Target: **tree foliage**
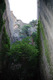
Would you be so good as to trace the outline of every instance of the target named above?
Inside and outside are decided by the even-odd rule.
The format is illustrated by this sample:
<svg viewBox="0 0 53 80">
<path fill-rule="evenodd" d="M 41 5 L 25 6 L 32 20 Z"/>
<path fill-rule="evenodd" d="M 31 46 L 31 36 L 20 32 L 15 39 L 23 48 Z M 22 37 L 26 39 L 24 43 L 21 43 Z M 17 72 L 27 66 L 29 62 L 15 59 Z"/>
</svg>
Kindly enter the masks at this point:
<svg viewBox="0 0 53 80">
<path fill-rule="evenodd" d="M 32 20 L 29 24 L 33 27 L 37 25 L 37 20 Z"/>
<path fill-rule="evenodd" d="M 1 51 L 4 53 L 7 53 L 10 49 L 10 41 L 8 35 L 7 35 L 5 27 L 4 26 L 2 36 L 2 40 L 1 44 L 2 42 L 2 47 Z"/>
<path fill-rule="evenodd" d="M 1 32 L 3 24 L 4 24 L 3 18 L 3 14 L 6 7 L 5 2 L 4 0 L 0 0 L 0 32 Z"/>
<path fill-rule="evenodd" d="M 17 75 L 21 76 L 20 79 L 24 78 L 22 79 L 25 80 L 27 79 L 27 77 L 31 79 L 33 77 L 34 77 L 37 67 L 37 62 L 38 50 L 34 47 L 36 46 L 32 46 L 32 45 L 28 43 L 31 41 L 27 40 L 29 41 L 23 40 L 21 41 L 17 41 L 16 43 L 12 44 L 9 55 L 9 68 L 16 70 L 17 73 L 20 73 Z M 19 66 L 16 68 L 17 67 L 14 68 L 13 66 L 14 66 L 16 65 L 21 65 Z M 12 67 L 12 64 L 13 62 L 13 65 Z"/>
<path fill-rule="evenodd" d="M 5 27 L 3 29 L 2 37 L 1 46 L 2 44 L 1 49 L 1 53 L 0 54 L 1 58 L 2 70 L 6 68 L 7 63 L 6 63 L 8 59 L 8 53 L 10 50 L 10 41 L 8 35 L 7 35 Z"/>
<path fill-rule="evenodd" d="M 27 36 L 29 36 L 28 29 L 29 27 L 30 29 L 31 25 L 24 25 L 22 29 L 22 33 Z"/>
</svg>

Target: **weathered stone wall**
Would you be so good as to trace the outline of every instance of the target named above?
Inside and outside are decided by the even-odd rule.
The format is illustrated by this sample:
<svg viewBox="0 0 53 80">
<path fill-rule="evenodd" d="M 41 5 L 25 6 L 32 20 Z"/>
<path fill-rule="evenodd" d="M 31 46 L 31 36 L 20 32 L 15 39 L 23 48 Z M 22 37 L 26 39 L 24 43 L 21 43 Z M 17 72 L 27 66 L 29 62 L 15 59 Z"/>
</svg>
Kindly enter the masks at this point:
<svg viewBox="0 0 53 80">
<path fill-rule="evenodd" d="M 45 80 L 52 80 L 49 78 L 50 75 L 51 74 L 51 78 L 53 76 L 53 1 L 52 0 L 39 0 L 38 4 L 39 4 L 39 9 L 38 10 L 39 10 L 39 16 L 40 16 L 40 19 L 43 25 L 44 33 L 45 33 L 45 37 L 46 37 L 49 46 L 48 47 L 50 52 L 49 53 L 50 54 L 50 62 L 52 64 L 48 65 L 49 67 L 48 69 L 50 69 L 50 72 L 48 72 L 48 71 L 46 67 L 47 67 L 47 64 L 48 64 L 47 61 L 45 62 L 45 60 L 44 60 L 45 58 L 43 59 L 43 64 L 44 64 L 44 66 L 42 66 L 45 72 L 46 75 L 45 76 L 46 77 Z M 44 51 L 42 55 L 42 59 L 44 57 Z M 46 57 L 46 60 L 47 60 L 46 54 L 45 57 Z M 51 73 L 49 74 L 49 73 Z M 43 40 L 43 39 L 42 39 Z M 45 63 L 45 64 L 44 63 Z M 45 67 L 44 67 L 45 66 Z"/>
<path fill-rule="evenodd" d="M 11 13 L 10 9 L 9 2 L 8 0 L 5 0 L 6 5 L 6 9 L 3 15 L 3 19 L 5 20 L 5 25 L 7 33 L 9 36 L 11 41 L 12 41 L 13 33 L 13 21 L 11 17 Z"/>
<path fill-rule="evenodd" d="M 13 23 L 12 22 L 10 9 L 8 0 L 2 0 L 5 1 L 6 7 L 6 9 L 4 8 L 5 11 L 4 12 L 2 18 L 3 16 L 2 20 L 3 18 L 3 22 L 5 22 L 3 26 L 2 27 L 0 34 L 0 51 L 1 49 L 2 43 L 1 45 L 2 40 L 2 36 L 4 25 L 6 27 L 6 31 L 10 39 L 10 41 L 12 41 L 13 31 Z M 0 56 L 0 73 L 1 71 L 2 66 L 1 63 L 1 54 Z M 1 1 L 0 0 L 0 5 L 2 5 Z M 3 5 L 1 8 L 2 11 L 3 7 Z M 0 18 L 1 16 L 1 11 L 0 13 Z M 3 24 L 3 23 L 2 22 L 2 24 Z M 1 27 L 1 26 L 0 25 L 0 27 Z"/>
</svg>

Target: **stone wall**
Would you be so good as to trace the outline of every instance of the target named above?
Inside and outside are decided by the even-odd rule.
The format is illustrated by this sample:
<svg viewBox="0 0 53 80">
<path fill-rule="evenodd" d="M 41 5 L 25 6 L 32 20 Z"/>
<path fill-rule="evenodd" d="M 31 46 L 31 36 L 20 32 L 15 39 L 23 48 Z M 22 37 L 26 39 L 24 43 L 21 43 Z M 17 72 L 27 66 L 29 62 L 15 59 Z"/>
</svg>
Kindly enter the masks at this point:
<svg viewBox="0 0 53 80">
<path fill-rule="evenodd" d="M 6 31 L 10 39 L 10 41 L 12 41 L 13 31 L 13 23 L 12 22 L 10 9 L 8 0 L 4 0 L 6 5 L 6 8 L 3 14 L 3 20 L 5 21 L 2 21 L 6 23 L 2 26 L 2 29 L 0 33 L 0 51 L 1 49 L 1 45 L 2 47 L 1 43 L 2 39 L 2 35 L 4 26 L 6 27 Z M 2 62 L 1 64 L 1 58 L 2 58 L 0 54 L 0 71 L 1 73 L 2 64 L 1 66 Z M 0 6 L 2 4 L 0 0 Z M 2 7 L 3 7 L 3 6 L 2 5 Z M 0 25 L 0 27 L 1 27 L 1 26 Z"/>
<path fill-rule="evenodd" d="M 10 9 L 9 2 L 8 0 L 5 0 L 6 5 L 6 9 L 3 15 L 3 19 L 5 20 L 5 25 L 7 33 L 10 38 L 11 42 L 12 41 L 13 33 L 13 21 L 11 17 L 11 13 Z"/>
<path fill-rule="evenodd" d="M 48 48 L 49 48 L 49 54 L 50 54 L 50 65 L 48 65 L 49 66 L 50 72 L 48 72 L 46 68 L 43 68 L 44 70 L 46 70 L 46 73 L 45 74 L 46 74 L 46 77 L 45 80 L 48 80 L 49 79 L 49 80 L 51 80 L 51 79 L 49 79 L 49 77 L 50 75 L 47 74 L 50 73 L 52 77 L 53 76 L 53 1 L 52 0 L 39 0 L 38 5 L 39 5 L 38 11 L 39 10 L 39 16 L 40 16 L 40 19 L 43 25 L 43 29 L 44 29 L 45 37 L 46 37 L 48 44 L 49 45 Z M 45 60 L 43 60 L 43 64 L 44 64 L 44 66 L 42 66 L 43 67 L 45 66 L 46 67 L 48 63 L 48 62 L 45 62 Z M 42 59 L 44 55 L 42 54 Z M 45 56 L 47 61 L 47 60 L 46 54 Z M 43 41 L 43 38 L 42 38 Z M 48 79 L 47 79 L 48 76 Z M 44 52 L 43 52 L 44 53 Z M 45 63 L 45 64 L 44 64 Z M 53 80 L 53 79 L 52 80 Z"/>
</svg>

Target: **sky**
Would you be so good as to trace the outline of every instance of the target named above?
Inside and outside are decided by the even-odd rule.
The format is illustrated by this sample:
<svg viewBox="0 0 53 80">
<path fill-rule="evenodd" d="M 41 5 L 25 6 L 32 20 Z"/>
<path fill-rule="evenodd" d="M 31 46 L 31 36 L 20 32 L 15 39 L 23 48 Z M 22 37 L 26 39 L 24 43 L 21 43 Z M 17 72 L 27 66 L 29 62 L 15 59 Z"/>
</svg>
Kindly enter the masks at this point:
<svg viewBox="0 0 53 80">
<path fill-rule="evenodd" d="M 28 23 L 33 20 L 36 20 L 37 18 L 37 0 L 9 0 L 10 6 L 11 11 L 13 11 L 13 13 L 17 19 L 21 19 L 23 22 Z"/>
</svg>

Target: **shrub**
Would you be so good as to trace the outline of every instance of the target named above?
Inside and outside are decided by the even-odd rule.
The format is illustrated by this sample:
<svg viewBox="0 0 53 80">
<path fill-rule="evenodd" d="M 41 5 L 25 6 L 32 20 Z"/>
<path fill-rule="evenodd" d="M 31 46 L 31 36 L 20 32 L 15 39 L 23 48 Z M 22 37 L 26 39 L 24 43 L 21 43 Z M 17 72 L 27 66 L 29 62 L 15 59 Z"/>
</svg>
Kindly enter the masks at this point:
<svg viewBox="0 0 53 80">
<path fill-rule="evenodd" d="M 12 44 L 9 55 L 10 56 L 9 60 L 10 64 L 9 62 L 9 67 L 14 70 L 16 70 L 16 72 L 17 72 L 20 77 L 21 75 L 20 79 L 23 78 L 23 80 L 25 79 L 26 80 L 28 76 L 28 79 L 30 77 L 31 78 L 32 76 L 33 78 L 36 72 L 37 66 L 37 61 L 38 51 L 39 50 L 35 49 L 36 48 L 27 42 L 23 40 L 21 41 L 17 41 L 16 43 Z M 15 65 L 20 65 L 20 68 L 19 66 L 16 68 L 14 68 Z M 12 65 L 13 62 L 13 66 Z"/>
<path fill-rule="evenodd" d="M 5 27 L 4 26 L 2 36 L 2 40 L 1 44 L 2 42 L 2 47 L 1 51 L 4 53 L 7 53 L 10 49 L 10 41 L 8 35 L 7 35 Z"/>
<path fill-rule="evenodd" d="M 0 32 L 1 32 L 3 24 L 4 24 L 3 18 L 3 14 L 6 7 L 5 2 L 6 1 L 2 0 L 0 2 Z"/>
<path fill-rule="evenodd" d="M 1 46 L 2 44 L 1 49 L 1 54 L 0 55 L 1 57 L 2 69 L 6 69 L 8 58 L 8 53 L 10 50 L 10 41 L 5 29 L 5 26 L 3 29 L 2 37 Z"/>
</svg>

